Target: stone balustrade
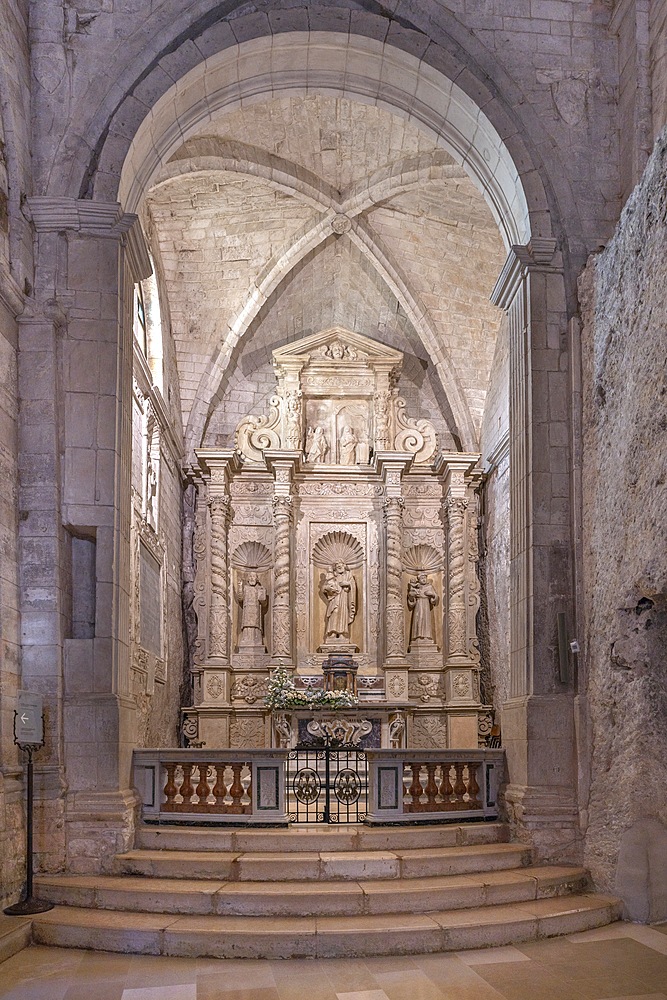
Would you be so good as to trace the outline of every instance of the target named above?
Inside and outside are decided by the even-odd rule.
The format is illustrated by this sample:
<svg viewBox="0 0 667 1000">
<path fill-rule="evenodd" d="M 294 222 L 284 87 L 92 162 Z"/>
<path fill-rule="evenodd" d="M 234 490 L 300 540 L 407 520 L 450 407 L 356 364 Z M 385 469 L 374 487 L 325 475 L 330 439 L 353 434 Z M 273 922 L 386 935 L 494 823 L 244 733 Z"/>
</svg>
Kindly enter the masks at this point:
<svg viewBox="0 0 667 1000">
<path fill-rule="evenodd" d="M 134 752 L 134 781 L 141 797 L 143 820 L 149 822 L 199 822 L 241 825 L 288 825 L 288 750 L 225 750 L 211 751 L 190 749 L 185 750 L 138 750 Z M 363 794 L 367 796 L 366 822 L 370 824 L 389 824 L 497 818 L 498 814 L 498 791 L 504 779 L 504 750 L 416 750 L 359 750 L 359 772 Z"/>
<path fill-rule="evenodd" d="M 504 778 L 504 750 L 423 750 L 397 750 L 367 751 L 369 775 L 369 805 L 366 823 L 412 823 L 423 821 L 474 819 L 490 819 L 498 817 L 498 793 Z"/>
</svg>

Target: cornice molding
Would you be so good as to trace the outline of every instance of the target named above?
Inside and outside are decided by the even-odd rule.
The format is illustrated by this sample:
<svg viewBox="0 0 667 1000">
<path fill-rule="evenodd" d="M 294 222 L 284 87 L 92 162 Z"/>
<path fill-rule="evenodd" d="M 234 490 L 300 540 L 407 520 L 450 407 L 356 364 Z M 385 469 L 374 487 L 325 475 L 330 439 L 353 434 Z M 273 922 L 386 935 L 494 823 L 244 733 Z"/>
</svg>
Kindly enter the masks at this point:
<svg viewBox="0 0 667 1000">
<path fill-rule="evenodd" d="M 151 276 L 152 267 L 147 246 L 139 218 L 135 213 L 125 213 L 118 202 L 108 203 L 68 198 L 30 197 L 28 203 L 32 223 L 36 232 L 40 233 L 68 231 L 121 241 L 126 250 L 129 264 L 135 283 Z"/>
<path fill-rule="evenodd" d="M 492 303 L 505 310 L 509 308 L 523 279 L 531 272 L 558 273 L 563 270 L 555 261 L 558 242 L 552 238 L 533 237 L 527 245 L 512 245 L 490 297 Z"/>
</svg>

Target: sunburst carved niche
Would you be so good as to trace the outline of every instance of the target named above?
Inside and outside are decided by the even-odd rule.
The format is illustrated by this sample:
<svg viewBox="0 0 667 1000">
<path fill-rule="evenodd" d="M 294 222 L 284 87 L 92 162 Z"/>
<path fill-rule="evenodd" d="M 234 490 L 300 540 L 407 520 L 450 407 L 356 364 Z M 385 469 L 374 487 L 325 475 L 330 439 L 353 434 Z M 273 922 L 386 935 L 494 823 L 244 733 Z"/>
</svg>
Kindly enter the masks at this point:
<svg viewBox="0 0 667 1000">
<path fill-rule="evenodd" d="M 340 562 L 344 563 L 351 569 L 359 568 L 363 564 L 364 554 L 362 544 L 348 532 L 342 531 L 332 531 L 320 538 L 313 547 L 312 557 L 315 565 L 324 567 L 328 567 Z"/>
</svg>

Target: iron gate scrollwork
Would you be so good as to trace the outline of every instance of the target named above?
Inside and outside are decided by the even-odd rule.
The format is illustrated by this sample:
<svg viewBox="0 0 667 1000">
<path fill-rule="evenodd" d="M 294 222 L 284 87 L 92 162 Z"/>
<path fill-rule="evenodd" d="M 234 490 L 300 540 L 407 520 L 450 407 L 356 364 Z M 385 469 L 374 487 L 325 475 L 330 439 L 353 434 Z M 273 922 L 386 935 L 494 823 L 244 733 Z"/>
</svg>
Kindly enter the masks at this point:
<svg viewBox="0 0 667 1000">
<path fill-rule="evenodd" d="M 322 740 L 297 745 L 288 755 L 287 780 L 287 798 L 290 821 L 296 823 L 358 823 L 365 819 L 368 806 L 368 774 L 366 753 L 356 745 Z"/>
</svg>

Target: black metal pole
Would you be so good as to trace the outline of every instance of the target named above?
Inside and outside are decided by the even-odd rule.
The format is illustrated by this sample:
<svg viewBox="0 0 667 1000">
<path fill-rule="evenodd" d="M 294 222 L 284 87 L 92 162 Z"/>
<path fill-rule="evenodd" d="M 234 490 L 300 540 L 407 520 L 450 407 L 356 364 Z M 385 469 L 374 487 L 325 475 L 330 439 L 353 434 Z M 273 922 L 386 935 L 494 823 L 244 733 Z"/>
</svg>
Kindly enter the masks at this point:
<svg viewBox="0 0 667 1000">
<path fill-rule="evenodd" d="M 33 765 L 33 749 L 30 745 L 27 749 L 28 758 L 27 765 L 27 805 L 26 828 L 26 900 L 31 900 L 33 897 L 33 820 L 34 798 Z"/>
<path fill-rule="evenodd" d="M 324 821 L 329 824 L 330 821 L 330 741 L 327 735 L 325 742 L 325 810 Z"/>
<path fill-rule="evenodd" d="M 27 769 L 27 798 L 26 821 L 26 894 L 24 899 L 17 903 L 4 909 L 4 913 L 8 915 L 29 915 L 47 911 L 53 908 L 54 904 L 50 902 L 34 898 L 33 893 L 33 811 L 34 797 L 33 774 L 33 752 L 35 748 L 31 744 L 20 747 L 28 754 Z"/>
</svg>

